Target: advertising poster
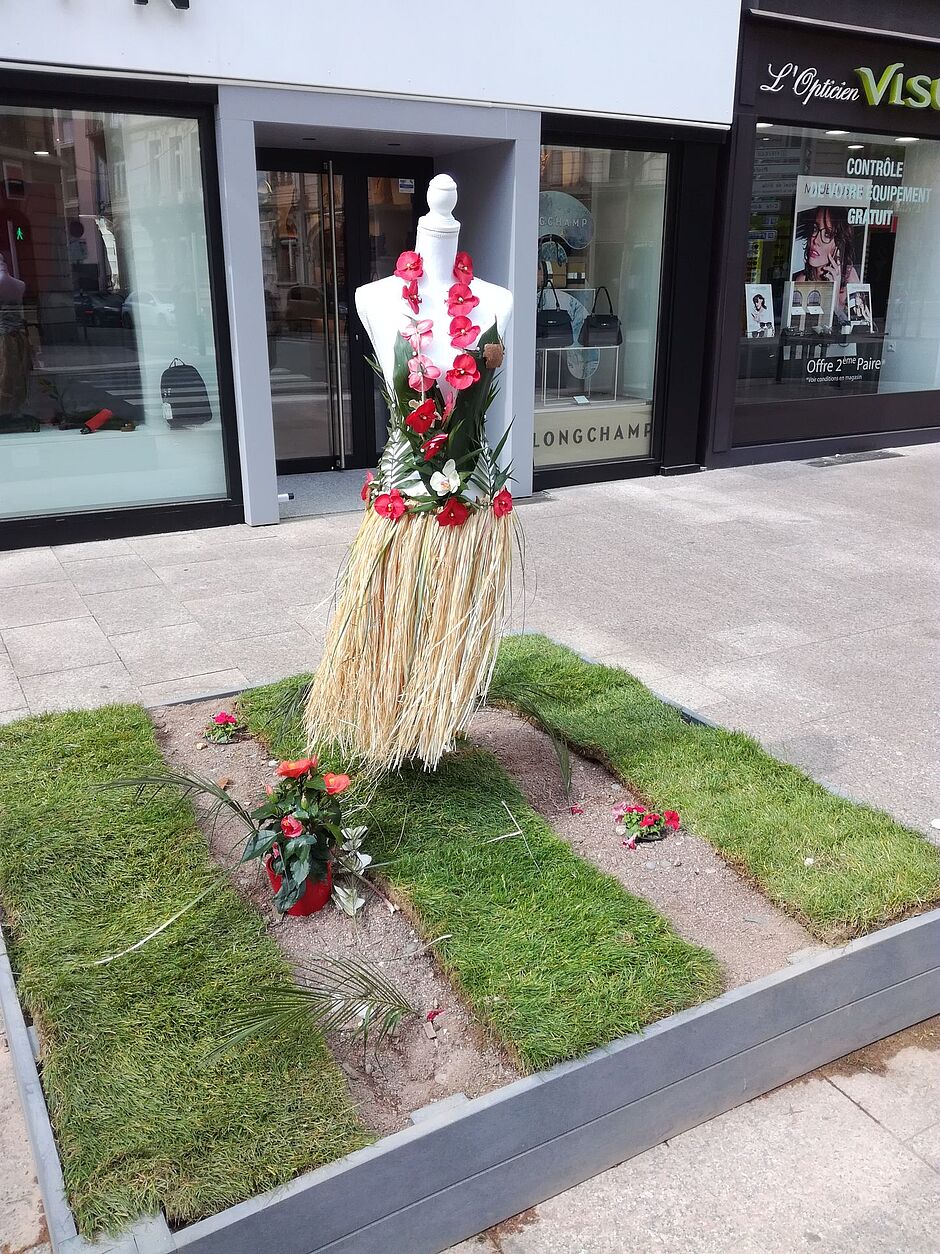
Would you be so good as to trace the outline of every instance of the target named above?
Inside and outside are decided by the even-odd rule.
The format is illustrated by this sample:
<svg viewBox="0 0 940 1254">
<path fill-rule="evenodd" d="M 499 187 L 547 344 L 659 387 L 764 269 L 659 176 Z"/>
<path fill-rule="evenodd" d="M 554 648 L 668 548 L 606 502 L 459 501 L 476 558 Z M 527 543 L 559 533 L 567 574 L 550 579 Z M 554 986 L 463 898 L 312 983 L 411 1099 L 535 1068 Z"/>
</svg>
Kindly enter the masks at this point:
<svg viewBox="0 0 940 1254">
<path fill-rule="evenodd" d="M 751 338 L 771 338 L 775 335 L 773 305 L 772 284 L 745 284 L 745 305 L 747 328 L 747 335 Z"/>
<path fill-rule="evenodd" d="M 866 283 L 848 283 L 847 288 L 847 308 L 848 320 L 853 327 L 863 327 L 870 332 L 874 331 L 870 285 Z"/>
<path fill-rule="evenodd" d="M 832 324 L 835 286 L 832 282 L 816 281 L 802 282 L 794 281 L 785 285 L 784 308 L 787 328 L 792 332 L 806 334 L 829 330 Z"/>
<path fill-rule="evenodd" d="M 810 175 L 797 178 L 793 236 L 791 248 L 790 277 L 795 285 L 827 283 L 833 285 L 834 297 L 831 319 L 838 324 L 847 323 L 847 286 L 862 281 L 867 235 L 866 221 L 872 198 L 872 180 Z"/>
</svg>

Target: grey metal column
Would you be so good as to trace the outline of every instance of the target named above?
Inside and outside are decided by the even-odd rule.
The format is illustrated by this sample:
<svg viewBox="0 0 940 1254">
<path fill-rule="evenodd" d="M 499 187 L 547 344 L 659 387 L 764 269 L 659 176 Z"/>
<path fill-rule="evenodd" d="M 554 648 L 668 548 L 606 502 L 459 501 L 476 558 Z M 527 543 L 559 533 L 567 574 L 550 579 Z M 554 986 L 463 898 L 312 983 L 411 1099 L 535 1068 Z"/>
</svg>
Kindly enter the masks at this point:
<svg viewBox="0 0 940 1254">
<path fill-rule="evenodd" d="M 257 189 L 254 125 L 250 117 L 243 116 L 245 95 L 220 86 L 217 116 L 217 140 L 224 254 L 231 333 L 239 447 L 246 522 L 254 526 L 279 522 L 272 405 L 271 401 Z"/>
</svg>

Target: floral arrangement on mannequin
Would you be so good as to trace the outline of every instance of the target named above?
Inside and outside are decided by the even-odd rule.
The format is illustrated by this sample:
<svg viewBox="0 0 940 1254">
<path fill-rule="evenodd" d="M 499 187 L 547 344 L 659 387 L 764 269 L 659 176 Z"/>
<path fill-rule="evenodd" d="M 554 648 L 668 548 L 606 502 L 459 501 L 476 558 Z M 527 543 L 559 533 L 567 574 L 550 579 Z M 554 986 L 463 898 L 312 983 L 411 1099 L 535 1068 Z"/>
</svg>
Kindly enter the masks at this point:
<svg viewBox="0 0 940 1254">
<path fill-rule="evenodd" d="M 512 302 L 510 292 L 477 278 L 470 254 L 458 250 L 459 223 L 453 218 L 457 187 L 449 176 L 436 176 L 428 188 L 429 213 L 419 221 L 415 250 L 400 254 L 394 275 L 357 290 L 357 309 L 374 348 L 390 414 L 389 437 L 374 477 L 370 472 L 363 487 L 365 514 L 344 571 L 322 661 L 313 680 L 305 712 L 310 744 L 334 741 L 345 755 L 387 770 L 416 759 L 432 769 L 466 728 L 488 687 L 503 626 L 512 560 L 513 517 L 509 467 L 500 464 L 507 433 L 491 448 L 486 439 L 486 416 L 496 396 Z"/>
</svg>

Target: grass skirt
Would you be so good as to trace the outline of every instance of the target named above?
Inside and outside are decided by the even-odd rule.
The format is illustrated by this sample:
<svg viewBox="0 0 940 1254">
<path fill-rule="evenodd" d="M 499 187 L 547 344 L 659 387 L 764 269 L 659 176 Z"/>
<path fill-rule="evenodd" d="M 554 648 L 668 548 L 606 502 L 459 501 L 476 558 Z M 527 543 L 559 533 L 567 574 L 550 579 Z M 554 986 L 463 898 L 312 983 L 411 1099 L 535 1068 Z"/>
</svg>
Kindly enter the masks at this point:
<svg viewBox="0 0 940 1254">
<path fill-rule="evenodd" d="M 441 527 L 433 513 L 408 513 L 395 522 L 368 509 L 349 553 L 322 661 L 313 679 L 306 709 L 306 728 L 310 745 L 333 741 L 349 760 L 359 760 L 379 769 L 394 769 L 415 758 L 432 770 L 468 725 L 488 687 L 505 618 L 512 562 L 513 512 L 497 518 L 491 508 L 479 508 L 460 527 Z"/>
</svg>

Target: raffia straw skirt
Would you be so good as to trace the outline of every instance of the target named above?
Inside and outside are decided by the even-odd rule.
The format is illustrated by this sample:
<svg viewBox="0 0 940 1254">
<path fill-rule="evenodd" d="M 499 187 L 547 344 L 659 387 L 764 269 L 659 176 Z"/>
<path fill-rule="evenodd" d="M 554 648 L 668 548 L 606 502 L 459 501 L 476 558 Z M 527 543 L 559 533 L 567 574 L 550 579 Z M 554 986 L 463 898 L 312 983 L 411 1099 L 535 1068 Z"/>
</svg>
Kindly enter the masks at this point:
<svg viewBox="0 0 940 1254">
<path fill-rule="evenodd" d="M 305 713 L 309 744 L 335 741 L 349 759 L 360 759 L 377 768 L 393 769 L 415 758 L 431 770 L 467 727 L 489 684 L 505 619 L 512 562 L 513 513 L 497 518 L 490 508 L 473 511 L 462 527 L 441 527 L 433 514 L 405 514 L 396 523 L 368 509 L 351 549 L 321 662 L 313 681 Z"/>
</svg>

